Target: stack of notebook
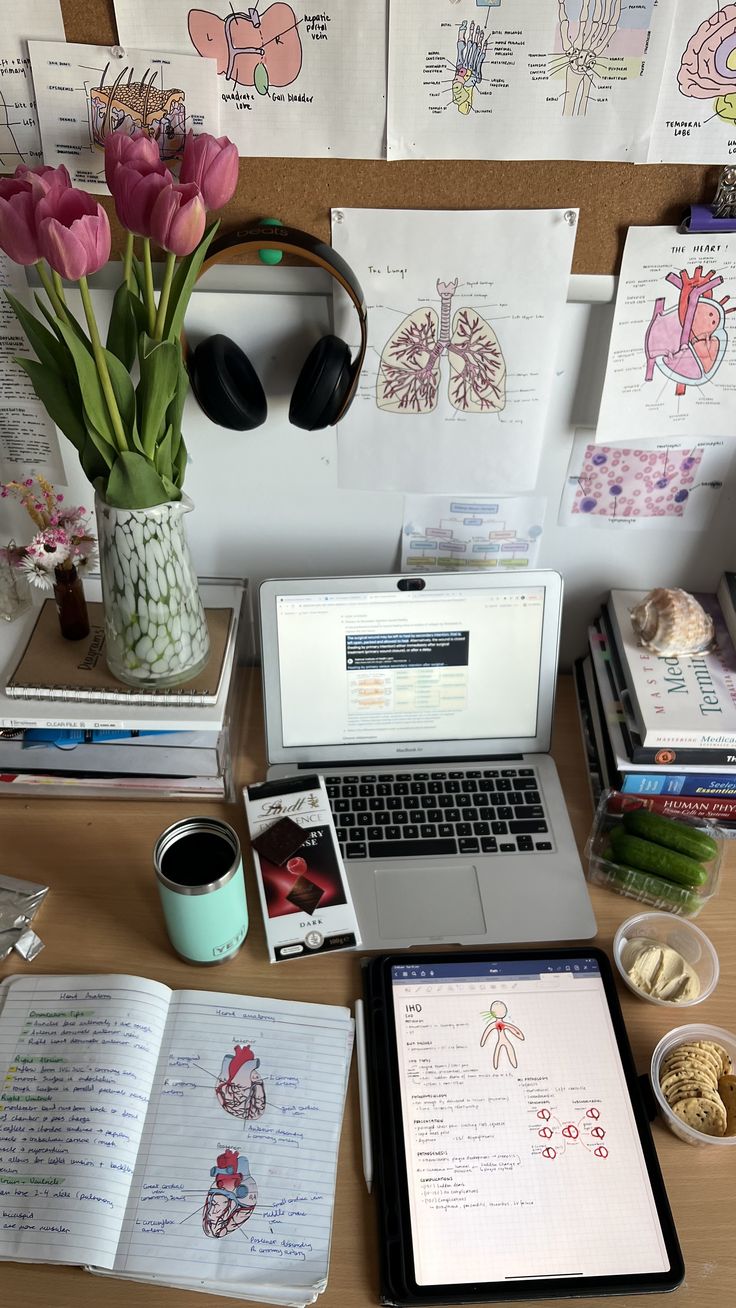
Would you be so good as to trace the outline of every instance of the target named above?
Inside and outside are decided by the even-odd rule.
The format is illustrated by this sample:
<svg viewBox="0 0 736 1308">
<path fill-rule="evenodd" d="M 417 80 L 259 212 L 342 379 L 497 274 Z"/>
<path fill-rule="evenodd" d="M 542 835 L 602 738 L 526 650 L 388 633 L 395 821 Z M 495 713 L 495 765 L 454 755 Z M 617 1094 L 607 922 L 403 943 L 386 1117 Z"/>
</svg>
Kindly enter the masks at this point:
<svg viewBox="0 0 736 1308">
<path fill-rule="evenodd" d="M 233 797 L 231 762 L 235 721 L 240 715 L 235 667 L 243 658 L 243 639 L 250 624 L 241 621 L 245 593 L 242 584 L 213 584 L 203 589 L 211 650 L 208 664 L 201 674 L 183 686 L 153 690 L 127 686 L 114 679 L 106 667 L 102 604 L 89 603 L 90 636 L 75 643 L 62 639 L 52 600 L 47 601 L 39 611 L 29 614 L 5 668 L 0 695 L 0 793 L 120 794 L 130 797 Z"/>
<path fill-rule="evenodd" d="M 736 833 L 736 653 L 733 631 L 736 626 L 736 609 L 731 598 L 735 588 L 732 574 L 725 574 L 717 593 L 695 595 L 713 619 L 715 638 L 710 650 L 692 657 L 656 656 L 640 647 L 631 624 L 630 611 L 644 596 L 644 591 L 613 590 L 588 633 L 588 653 L 575 664 L 576 687 L 594 800 L 605 787 L 646 798 L 648 805 L 666 814 L 711 818 Z"/>
</svg>

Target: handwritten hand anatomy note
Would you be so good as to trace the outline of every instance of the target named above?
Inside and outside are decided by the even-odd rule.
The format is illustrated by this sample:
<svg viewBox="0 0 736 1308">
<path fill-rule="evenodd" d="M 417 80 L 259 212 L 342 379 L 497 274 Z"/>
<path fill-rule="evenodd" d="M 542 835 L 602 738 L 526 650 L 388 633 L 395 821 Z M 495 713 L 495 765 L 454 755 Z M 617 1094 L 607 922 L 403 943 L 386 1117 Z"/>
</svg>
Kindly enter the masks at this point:
<svg viewBox="0 0 736 1308">
<path fill-rule="evenodd" d="M 444 0 L 407 0 L 390 6 L 388 158 L 645 160 L 671 22 L 671 5 L 653 0 L 630 3 L 613 0 L 489 0 L 455 6 Z"/>
<path fill-rule="evenodd" d="M 0 1257 L 84 1263 L 117 1276 L 287 1304 L 311 1303 L 326 1286 L 339 1138 L 354 1027 L 346 1008 L 201 992 L 177 992 L 135 977 L 97 977 L 15 979 L 9 987 L 0 1028 L 0 1070 L 4 1070 L 0 1138 L 0 1198 L 6 1218 L 0 1231 Z"/>
<path fill-rule="evenodd" d="M 718 0 L 680 0 L 676 6 L 662 77 L 649 154 L 649 163 L 729 163 L 736 155 L 736 64 L 733 53 L 736 42 L 736 3 L 722 3 Z"/>
<path fill-rule="evenodd" d="M 21 162 L 34 167 L 43 162 L 34 91 L 27 45 L 29 39 L 64 41 L 64 27 L 59 0 L 26 0 L 20 5 L 4 3 L 0 33 L 0 173 L 12 173 Z"/>
<path fill-rule="evenodd" d="M 451 571 L 500 569 L 523 570 L 534 566 L 542 534 L 546 503 L 542 498 L 523 497 L 468 499 L 462 497 L 418 496 L 405 496 L 402 535 L 401 572 Z"/>
<path fill-rule="evenodd" d="M 181 158 L 187 130 L 219 132 L 219 98 L 214 65 L 209 61 L 177 55 L 160 55 L 149 50 L 127 49 L 122 59 L 114 58 L 107 46 L 29 42 L 45 164 L 66 164 L 74 184 L 93 190 L 107 191 L 104 173 L 104 139 L 111 130 L 146 130 L 158 144 L 162 161 L 172 163 Z"/>
<path fill-rule="evenodd" d="M 662 440 L 691 445 L 705 438 L 732 438 L 736 429 L 736 247 L 728 236 L 718 238 L 679 234 L 671 227 L 633 227 L 628 232 L 619 281 L 611 339 L 595 440 L 601 444 Z"/>
<path fill-rule="evenodd" d="M 199 8 L 189 0 L 114 0 L 120 42 L 203 56 L 215 60 L 221 100 L 221 130 L 237 144 L 242 156 L 384 158 L 385 110 L 386 9 L 384 3 L 355 4 L 352 0 L 323 0 L 304 9 L 284 0 L 257 0 L 239 9 L 224 0 L 208 0 L 208 7 Z"/>
<path fill-rule="evenodd" d="M 22 329 L 6 297 L 7 290 L 28 308 L 34 307 L 24 269 L 12 261 L 0 250 L 0 480 L 24 480 L 39 473 L 55 484 L 65 484 L 66 477 L 56 428 L 34 391 L 29 377 L 14 360 L 18 356 L 34 358 Z"/>
<path fill-rule="evenodd" d="M 356 397 L 338 432 L 339 482 L 345 487 L 445 494 L 460 485 L 466 494 L 513 493 L 534 487 L 575 238 L 577 211 L 419 211 L 333 210 L 332 242 L 354 270 L 362 286 L 368 309 L 368 352 Z M 354 310 L 338 286 L 335 297 L 337 334 L 357 346 L 357 324 Z"/>
</svg>

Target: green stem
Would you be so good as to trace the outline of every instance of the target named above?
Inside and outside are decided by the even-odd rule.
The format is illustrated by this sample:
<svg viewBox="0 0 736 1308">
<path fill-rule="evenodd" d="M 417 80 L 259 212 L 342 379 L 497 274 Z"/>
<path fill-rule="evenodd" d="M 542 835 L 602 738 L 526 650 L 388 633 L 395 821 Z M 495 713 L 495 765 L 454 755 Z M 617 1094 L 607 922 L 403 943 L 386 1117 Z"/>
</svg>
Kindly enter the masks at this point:
<svg viewBox="0 0 736 1308">
<path fill-rule="evenodd" d="M 98 374 L 106 402 L 119 452 L 128 451 L 128 446 L 121 417 L 115 397 L 93 309 L 86 277 L 80 277 L 79 286 Z"/>
<path fill-rule="evenodd" d="M 162 341 L 163 332 L 168 306 L 172 282 L 176 264 L 176 256 L 167 251 L 164 279 L 160 295 L 154 335 L 155 341 Z"/>
<path fill-rule="evenodd" d="M 125 283 L 128 289 L 132 290 L 132 268 L 134 235 L 129 231 L 126 236 L 126 244 L 123 265 Z"/>
<path fill-rule="evenodd" d="M 143 255 L 145 282 L 145 299 L 148 318 L 148 334 L 153 337 L 155 331 L 156 311 L 150 245 L 150 240 L 146 237 L 143 242 Z"/>
<path fill-rule="evenodd" d="M 60 275 L 56 271 L 52 270 L 53 283 L 58 296 L 62 304 L 66 305 L 63 283 Z"/>
<path fill-rule="evenodd" d="M 42 284 L 50 301 L 51 305 L 58 317 L 64 321 L 68 321 L 68 315 L 63 300 L 59 296 L 53 281 L 43 261 L 39 260 L 35 265 L 37 271 Z"/>
</svg>

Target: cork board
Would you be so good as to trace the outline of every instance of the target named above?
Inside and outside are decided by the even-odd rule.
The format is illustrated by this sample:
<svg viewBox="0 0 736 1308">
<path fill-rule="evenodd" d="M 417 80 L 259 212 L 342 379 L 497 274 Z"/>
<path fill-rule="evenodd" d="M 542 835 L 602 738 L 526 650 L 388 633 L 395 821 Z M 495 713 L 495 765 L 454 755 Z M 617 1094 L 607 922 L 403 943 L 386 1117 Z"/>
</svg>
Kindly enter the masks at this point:
<svg viewBox="0 0 736 1308">
<path fill-rule="evenodd" d="M 577 207 L 581 212 L 573 268 L 574 273 L 617 274 L 626 230 L 630 225 L 677 224 L 688 202 L 709 201 L 715 191 L 718 168 L 686 165 L 637 165 L 559 161 L 522 162 L 301 160 L 297 159 L 241 159 L 239 186 L 230 204 L 220 214 L 224 232 L 263 217 L 276 217 L 328 240 L 331 207 L 464 209 L 469 208 L 507 209 Z M 117 40 L 113 0 L 61 0 L 67 40 L 114 45 Z M 123 247 L 111 201 L 103 200 L 113 222 L 115 249 Z"/>
</svg>

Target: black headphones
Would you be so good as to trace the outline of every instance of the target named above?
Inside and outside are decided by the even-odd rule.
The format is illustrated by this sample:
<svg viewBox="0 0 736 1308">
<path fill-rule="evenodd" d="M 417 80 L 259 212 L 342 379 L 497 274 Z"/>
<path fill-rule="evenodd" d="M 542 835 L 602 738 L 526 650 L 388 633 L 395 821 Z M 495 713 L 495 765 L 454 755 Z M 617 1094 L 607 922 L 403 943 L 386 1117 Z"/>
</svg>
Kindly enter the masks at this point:
<svg viewBox="0 0 736 1308">
<path fill-rule="evenodd" d="M 199 278 L 214 264 L 225 261 L 227 255 L 240 253 L 253 248 L 281 251 L 302 257 L 308 263 L 326 269 L 347 292 L 359 315 L 361 340 L 356 359 L 352 360 L 347 343 L 333 335 L 323 336 L 309 353 L 296 382 L 290 403 L 289 420 L 294 425 L 308 431 L 322 429 L 335 424 L 345 415 L 355 394 L 367 346 L 367 315 L 362 291 L 354 274 L 344 259 L 328 245 L 309 234 L 293 228 L 263 224 L 246 228 L 214 241 L 200 270 Z M 214 423 L 233 430 L 250 430 L 264 423 L 267 412 L 267 401 L 260 379 L 246 354 L 229 337 L 219 334 L 205 339 L 190 352 L 183 341 L 192 388 L 201 408 Z"/>
</svg>

